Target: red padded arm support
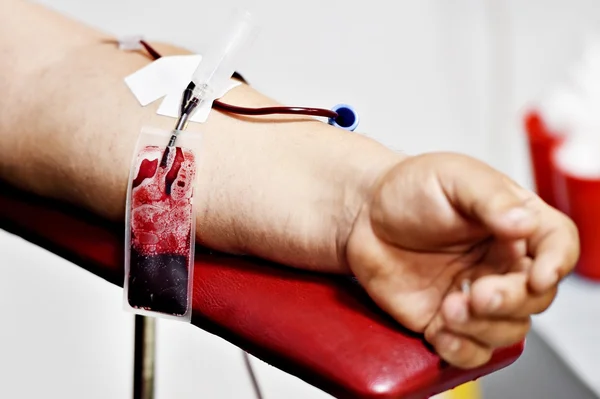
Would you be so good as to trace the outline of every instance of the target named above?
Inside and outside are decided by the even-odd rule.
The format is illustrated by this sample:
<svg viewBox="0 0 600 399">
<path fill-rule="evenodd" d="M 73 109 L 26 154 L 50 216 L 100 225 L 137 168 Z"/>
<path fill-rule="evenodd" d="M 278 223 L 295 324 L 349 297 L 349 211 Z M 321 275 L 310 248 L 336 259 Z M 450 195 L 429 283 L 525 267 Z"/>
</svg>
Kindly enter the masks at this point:
<svg viewBox="0 0 600 399">
<path fill-rule="evenodd" d="M 375 307 L 357 284 L 348 278 L 319 275 L 277 266 L 258 260 L 198 252 L 196 258 L 194 275 L 193 324 L 220 336 L 269 363 L 301 378 L 311 384 L 340 398 L 392 398 L 423 399 L 509 365 L 518 358 L 524 347 L 520 344 L 497 351 L 491 362 L 481 368 L 465 371 L 442 364 L 419 337 L 404 330 Z M 47 249 L 120 286 L 123 280 L 123 228 L 108 223 L 84 212 L 44 199 L 34 197 L 0 183 L 0 227 Z"/>
</svg>

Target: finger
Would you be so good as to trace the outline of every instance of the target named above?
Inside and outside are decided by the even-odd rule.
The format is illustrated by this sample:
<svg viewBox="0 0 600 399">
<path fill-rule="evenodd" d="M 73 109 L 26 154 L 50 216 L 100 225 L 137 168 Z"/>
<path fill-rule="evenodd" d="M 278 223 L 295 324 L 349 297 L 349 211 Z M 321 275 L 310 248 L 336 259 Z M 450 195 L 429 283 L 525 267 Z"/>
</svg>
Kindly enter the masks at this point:
<svg viewBox="0 0 600 399">
<path fill-rule="evenodd" d="M 484 319 L 478 318 L 476 319 L 470 319 L 466 322 L 461 324 L 452 323 L 448 323 L 445 330 L 451 333 L 468 338 L 487 347 L 496 348 L 509 346 L 521 341 L 525 338 L 531 327 L 531 322 L 529 318 L 521 319 Z"/>
<path fill-rule="evenodd" d="M 437 353 L 447 362 L 457 367 L 467 369 L 482 366 L 490 360 L 492 355 L 492 349 L 466 338 L 446 331 L 442 331 L 435 336 L 432 343 Z"/>
<path fill-rule="evenodd" d="M 512 272 L 520 272 L 524 273 L 528 275 L 530 271 L 533 264 L 533 260 L 528 256 L 524 254 L 521 258 L 517 259 L 511 266 L 509 271 Z"/>
<path fill-rule="evenodd" d="M 477 266 L 474 270 L 480 269 L 481 266 L 492 267 L 494 271 L 494 274 L 502 274 L 523 267 L 520 263 L 527 258 L 527 244 L 525 239 L 509 240 L 505 240 L 493 239 L 485 255 L 481 257 Z M 480 276 L 493 273 L 487 273 L 481 274 L 477 273 L 470 278 L 474 280 Z"/>
<path fill-rule="evenodd" d="M 439 311 L 425 330 L 425 339 L 429 342 L 433 343 L 438 333 L 444 331 L 470 339 L 484 346 L 494 348 L 508 346 L 524 339 L 530 328 L 530 318 L 510 319 L 483 318 L 474 316 L 468 312 L 468 301 L 465 296 L 460 293 L 453 293 L 446 298 Z"/>
<path fill-rule="evenodd" d="M 519 319 L 543 312 L 549 307 L 556 295 L 557 290 L 556 286 L 540 295 L 529 291 L 529 279 L 526 272 L 512 272 L 504 275 L 489 275 L 480 278 L 471 284 L 469 305 L 474 316 L 488 318 L 512 318 Z"/>
<path fill-rule="evenodd" d="M 538 223 L 536 207 L 531 205 L 536 202 L 536 195 L 520 187 L 507 177 L 492 168 L 477 161 L 466 158 L 458 165 L 450 163 L 449 167 L 442 170 L 440 180 L 451 202 L 466 215 L 482 223 L 496 236 L 508 238 L 524 238 L 534 231 Z M 468 178 L 465 178 L 465 170 L 468 170 Z M 473 163 L 470 166 L 464 164 Z"/>
<path fill-rule="evenodd" d="M 577 229 L 574 223 L 564 215 L 551 207 L 545 205 L 542 215 L 543 222 L 538 230 L 529 241 L 529 251 L 534 260 L 529 277 L 529 286 L 535 293 L 542 293 L 551 289 L 565 276 L 571 272 L 579 258 L 579 238 Z"/>
<path fill-rule="evenodd" d="M 530 328 L 530 321 L 529 317 L 517 319 L 499 319 L 483 318 L 474 316 L 467 311 L 468 307 L 468 303 L 464 296 L 458 295 L 450 295 L 443 302 L 440 314 L 443 320 L 444 329 L 449 332 L 458 335 L 469 338 L 485 346 L 494 348 L 511 345 L 524 339 Z"/>
<path fill-rule="evenodd" d="M 435 343 L 435 339 L 439 333 L 443 331 L 445 327 L 445 321 L 442 314 L 439 310 L 426 327 L 424 332 L 424 336 L 425 340 L 433 345 Z"/>
</svg>

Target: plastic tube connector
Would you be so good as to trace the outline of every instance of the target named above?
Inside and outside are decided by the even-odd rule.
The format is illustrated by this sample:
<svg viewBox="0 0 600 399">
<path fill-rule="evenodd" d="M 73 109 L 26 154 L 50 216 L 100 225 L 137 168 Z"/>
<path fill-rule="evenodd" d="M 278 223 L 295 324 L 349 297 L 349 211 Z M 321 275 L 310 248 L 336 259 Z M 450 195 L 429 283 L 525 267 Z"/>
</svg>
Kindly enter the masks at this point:
<svg viewBox="0 0 600 399">
<path fill-rule="evenodd" d="M 359 119 L 358 115 L 352 106 L 345 104 L 338 104 L 331 109 L 339 114 L 337 118 L 330 118 L 328 122 L 330 125 L 341 128 L 346 130 L 353 131 L 357 128 L 359 123 Z"/>
<path fill-rule="evenodd" d="M 193 75 L 192 80 L 196 86 L 192 96 L 202 101 L 211 101 L 222 94 L 238 64 L 239 59 L 247 52 L 250 45 L 257 36 L 259 29 L 251 14 L 244 10 L 236 10 L 225 25 L 224 29 L 225 33 L 212 47 L 203 57 L 197 69 Z"/>
</svg>

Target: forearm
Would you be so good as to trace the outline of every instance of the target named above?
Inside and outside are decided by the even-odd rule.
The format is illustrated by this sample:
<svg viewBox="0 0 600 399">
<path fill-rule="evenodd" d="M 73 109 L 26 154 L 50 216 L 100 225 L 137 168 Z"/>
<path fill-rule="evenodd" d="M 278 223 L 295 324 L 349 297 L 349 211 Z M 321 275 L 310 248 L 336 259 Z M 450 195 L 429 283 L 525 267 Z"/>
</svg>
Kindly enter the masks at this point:
<svg viewBox="0 0 600 399">
<path fill-rule="evenodd" d="M 156 115 L 156 104 L 141 108 L 123 82 L 123 78 L 149 62 L 143 55 L 118 51 L 114 46 L 104 43 L 106 36 L 37 7 L 10 0 L 0 7 L 12 6 L 36 20 L 36 32 L 3 26 L 13 32 L 11 40 L 2 32 L 0 42 L 2 52 L 10 54 L 20 67 L 11 66 L 2 56 L 3 86 L 11 95 L 1 98 L 0 109 L 11 111 L 0 114 L 0 177 L 34 192 L 71 201 L 113 220 L 120 220 L 124 215 L 127 178 L 135 142 L 142 126 L 172 128 L 175 120 Z M 273 124 L 273 118 L 237 118 L 213 111 L 206 124 L 190 124 L 189 130 L 202 130 L 205 135 L 201 152 L 202 159 L 195 202 L 201 204 L 197 225 L 198 239 L 204 244 L 220 250 L 248 253 L 287 263 L 311 267 L 317 263 L 335 269 L 339 264 L 337 247 L 347 233 L 363 195 L 381 170 L 398 161 L 399 156 L 373 141 L 307 118 L 278 117 L 279 122 Z M 272 104 L 272 100 L 243 85 L 229 93 L 224 100 L 231 103 L 252 106 Z M 183 53 L 180 49 L 163 47 L 165 53 Z M 27 55 L 41 53 L 54 55 L 28 59 Z M 334 223 L 320 223 L 333 218 Z"/>
</svg>

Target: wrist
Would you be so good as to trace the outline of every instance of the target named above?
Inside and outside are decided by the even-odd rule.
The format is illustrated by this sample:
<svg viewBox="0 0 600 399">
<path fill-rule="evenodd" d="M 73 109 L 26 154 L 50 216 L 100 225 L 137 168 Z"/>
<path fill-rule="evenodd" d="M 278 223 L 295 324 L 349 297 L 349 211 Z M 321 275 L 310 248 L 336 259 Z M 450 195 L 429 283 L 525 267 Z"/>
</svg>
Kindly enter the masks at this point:
<svg viewBox="0 0 600 399">
<path fill-rule="evenodd" d="M 350 236 L 360 214 L 371 201 L 380 182 L 388 173 L 394 167 L 408 158 L 405 154 L 395 152 L 371 139 L 360 138 L 369 141 L 368 146 L 358 140 L 353 144 L 360 146 L 361 149 L 349 150 L 348 155 L 352 154 L 355 160 L 349 168 L 348 183 L 345 189 L 348 205 L 345 209 L 345 217 L 339 227 L 339 236 L 337 248 L 340 262 L 346 272 L 351 272 L 347 260 L 347 247 Z M 360 159 L 356 157 L 360 154 Z M 366 146 L 368 150 L 364 151 Z"/>
<path fill-rule="evenodd" d="M 346 271 L 344 249 L 352 225 L 361 205 L 370 195 L 374 184 L 383 173 L 402 160 L 403 156 L 366 137 L 324 124 L 311 118 L 301 119 L 289 116 L 242 118 L 213 112 L 205 125 L 189 125 L 193 129 L 201 129 L 204 133 L 201 168 L 198 172 L 197 203 L 201 204 L 197 222 L 197 240 L 204 245 L 221 251 L 248 254 L 295 266 L 323 271 Z M 244 86 L 230 92 L 225 102 L 247 106 L 260 106 L 273 105 L 272 101 L 255 92 L 250 87 Z"/>
</svg>

